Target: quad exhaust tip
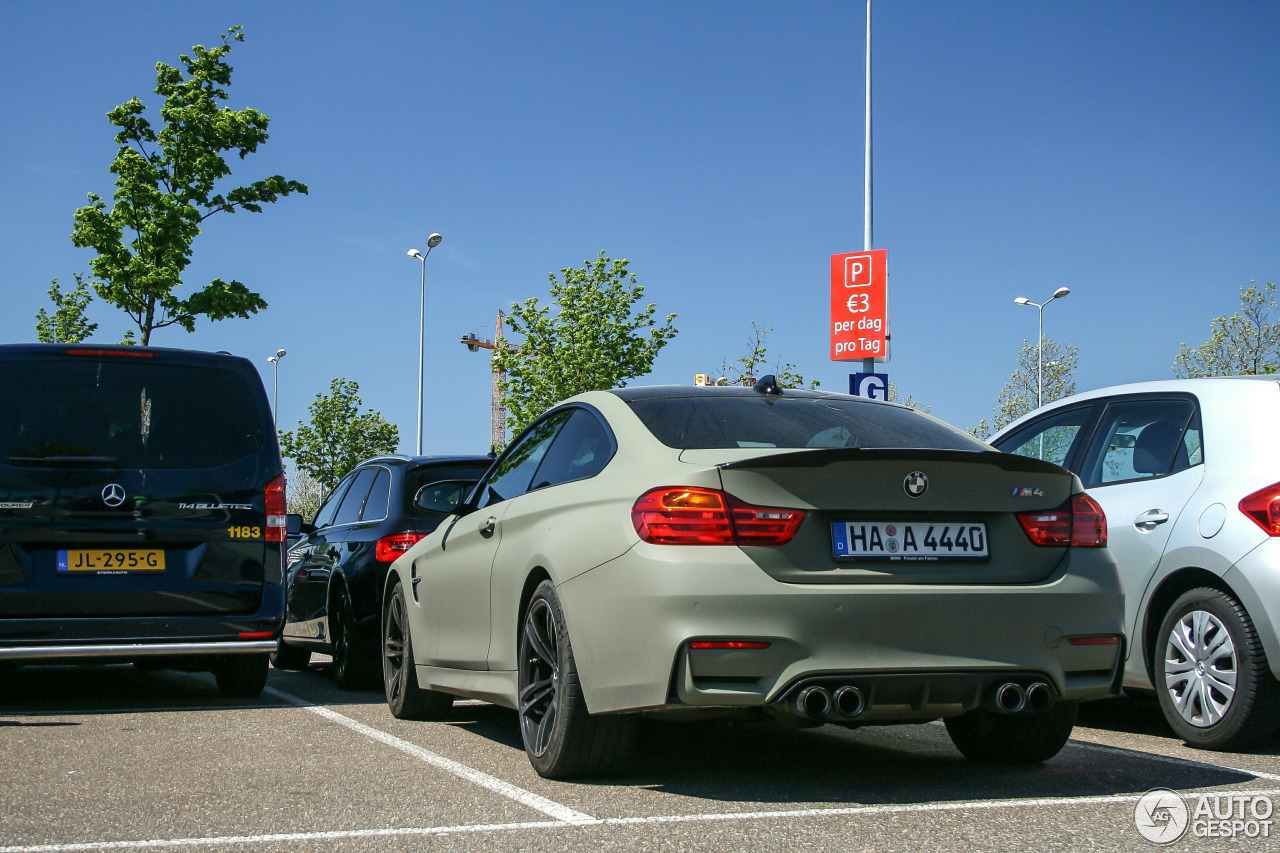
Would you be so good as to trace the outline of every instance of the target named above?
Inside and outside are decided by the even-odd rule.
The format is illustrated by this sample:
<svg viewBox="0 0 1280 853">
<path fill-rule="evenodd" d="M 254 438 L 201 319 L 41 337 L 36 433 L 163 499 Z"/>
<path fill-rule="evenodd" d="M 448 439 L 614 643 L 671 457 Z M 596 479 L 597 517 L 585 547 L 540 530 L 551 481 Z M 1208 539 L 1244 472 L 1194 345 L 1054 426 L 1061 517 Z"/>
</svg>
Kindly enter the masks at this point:
<svg viewBox="0 0 1280 853">
<path fill-rule="evenodd" d="M 865 708 L 865 702 L 862 692 L 856 686 L 844 686 L 836 690 L 832 698 L 833 704 L 837 713 L 841 716 L 847 718 L 854 718 L 861 714 Z"/>
<path fill-rule="evenodd" d="M 1032 711 L 1043 711 L 1049 709 L 1053 703 L 1053 693 L 1049 685 L 1043 682 L 1034 682 L 1026 688 L 1025 699 L 1027 708 Z"/>
<path fill-rule="evenodd" d="M 796 709 L 801 714 L 815 720 L 825 718 L 830 712 L 832 708 L 832 697 L 828 690 L 819 686 L 809 686 L 800 691 L 796 699 Z"/>
<path fill-rule="evenodd" d="M 1027 695 L 1023 687 L 1015 682 L 1007 682 L 1000 685 L 995 689 L 994 696 L 995 705 L 1002 712 L 1008 714 L 1015 714 L 1021 712 L 1026 705 Z"/>
</svg>

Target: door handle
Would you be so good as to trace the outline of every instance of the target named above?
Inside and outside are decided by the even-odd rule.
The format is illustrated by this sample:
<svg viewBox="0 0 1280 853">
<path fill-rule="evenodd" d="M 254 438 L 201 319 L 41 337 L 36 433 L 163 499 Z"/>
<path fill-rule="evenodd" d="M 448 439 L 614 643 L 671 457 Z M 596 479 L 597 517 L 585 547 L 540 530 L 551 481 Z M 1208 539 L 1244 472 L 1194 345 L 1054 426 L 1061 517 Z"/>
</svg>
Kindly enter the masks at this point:
<svg viewBox="0 0 1280 853">
<path fill-rule="evenodd" d="M 1134 522 L 1134 526 L 1141 530 L 1148 531 L 1152 530 L 1158 525 L 1167 522 L 1170 518 L 1169 514 L 1158 509 L 1153 509 L 1139 515 Z"/>
<path fill-rule="evenodd" d="M 496 517 L 490 516 L 485 522 L 480 525 L 479 530 L 482 534 L 492 534 L 495 530 L 497 518 Z"/>
</svg>

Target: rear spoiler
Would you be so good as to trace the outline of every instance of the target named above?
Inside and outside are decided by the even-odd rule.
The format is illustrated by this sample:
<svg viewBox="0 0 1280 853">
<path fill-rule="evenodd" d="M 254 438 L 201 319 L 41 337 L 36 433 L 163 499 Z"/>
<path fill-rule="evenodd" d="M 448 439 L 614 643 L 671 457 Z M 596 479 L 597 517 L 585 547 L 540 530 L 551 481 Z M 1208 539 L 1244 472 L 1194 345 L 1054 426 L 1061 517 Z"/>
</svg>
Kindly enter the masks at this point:
<svg viewBox="0 0 1280 853">
<path fill-rule="evenodd" d="M 1005 471 L 1053 474 L 1070 473 L 1059 466 L 1038 459 L 993 451 L 974 451 L 930 449 L 815 448 L 765 455 L 721 464 L 716 467 L 723 469 L 745 469 L 821 467 L 831 463 L 845 461 L 902 461 L 975 462 L 993 465 Z"/>
</svg>

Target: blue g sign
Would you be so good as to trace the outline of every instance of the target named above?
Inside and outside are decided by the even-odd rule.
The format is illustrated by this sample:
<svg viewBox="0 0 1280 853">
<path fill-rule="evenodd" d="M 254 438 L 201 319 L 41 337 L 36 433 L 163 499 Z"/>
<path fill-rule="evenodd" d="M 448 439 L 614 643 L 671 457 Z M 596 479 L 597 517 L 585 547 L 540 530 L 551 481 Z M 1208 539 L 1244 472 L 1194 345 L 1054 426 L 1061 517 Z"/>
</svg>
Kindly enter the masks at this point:
<svg viewBox="0 0 1280 853">
<path fill-rule="evenodd" d="M 887 374 L 863 373 L 849 374 L 850 384 L 849 394 L 875 400 L 887 400 L 889 378 Z"/>
</svg>

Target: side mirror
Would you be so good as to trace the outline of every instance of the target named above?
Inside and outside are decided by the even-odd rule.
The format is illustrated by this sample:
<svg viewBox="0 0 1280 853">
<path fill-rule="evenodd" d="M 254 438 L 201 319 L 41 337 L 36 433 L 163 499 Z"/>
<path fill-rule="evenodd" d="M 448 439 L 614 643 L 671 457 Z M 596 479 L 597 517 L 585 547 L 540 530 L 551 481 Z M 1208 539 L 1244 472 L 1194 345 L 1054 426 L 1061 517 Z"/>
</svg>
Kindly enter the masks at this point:
<svg viewBox="0 0 1280 853">
<path fill-rule="evenodd" d="M 286 533 L 291 536 L 296 536 L 314 531 L 314 526 L 305 522 L 300 514 L 286 514 Z"/>
</svg>

